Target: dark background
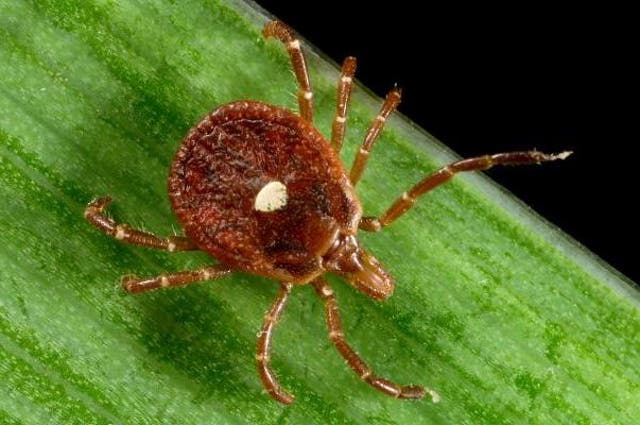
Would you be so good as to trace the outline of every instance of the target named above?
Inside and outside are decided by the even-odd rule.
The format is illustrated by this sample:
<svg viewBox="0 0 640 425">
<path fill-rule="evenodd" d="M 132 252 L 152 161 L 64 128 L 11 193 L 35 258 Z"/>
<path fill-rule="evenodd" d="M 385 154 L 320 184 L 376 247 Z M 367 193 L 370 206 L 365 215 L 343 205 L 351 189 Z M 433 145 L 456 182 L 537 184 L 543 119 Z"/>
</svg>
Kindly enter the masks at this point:
<svg viewBox="0 0 640 425">
<path fill-rule="evenodd" d="M 584 6 L 561 8 L 541 3 L 505 7 L 448 5 L 395 1 L 357 7 L 343 1 L 303 2 L 262 0 L 259 4 L 291 26 L 337 63 L 349 54 L 358 57 L 357 78 L 381 97 L 396 83 L 403 89 L 402 112 L 462 156 L 533 148 L 553 152 L 570 149 L 576 152 L 568 160 L 542 167 L 494 168 L 488 174 L 535 210 L 634 281 L 640 282 L 640 266 L 635 242 L 640 238 L 640 209 L 637 205 L 638 181 L 636 151 L 639 144 L 635 124 L 638 115 L 636 81 L 640 76 L 634 62 L 638 57 L 638 34 L 632 34 L 632 12 Z"/>
</svg>

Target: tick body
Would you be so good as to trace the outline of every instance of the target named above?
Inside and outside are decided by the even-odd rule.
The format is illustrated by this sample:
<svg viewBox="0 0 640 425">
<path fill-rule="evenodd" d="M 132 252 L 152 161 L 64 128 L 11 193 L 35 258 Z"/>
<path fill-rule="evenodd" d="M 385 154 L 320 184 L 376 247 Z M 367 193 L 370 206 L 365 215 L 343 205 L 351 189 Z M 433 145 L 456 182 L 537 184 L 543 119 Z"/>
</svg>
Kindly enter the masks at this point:
<svg viewBox="0 0 640 425">
<path fill-rule="evenodd" d="M 351 185 L 335 152 L 312 125 L 287 110 L 258 102 L 241 101 L 222 105 L 201 121 L 183 141 L 172 163 L 169 180 L 169 193 L 173 208 L 187 236 L 200 248 L 231 268 L 292 283 L 308 283 L 323 273 L 322 258 L 341 231 L 355 235 L 361 215 L 361 209 Z"/>
<path fill-rule="evenodd" d="M 294 397 L 283 389 L 269 366 L 272 333 L 282 313 L 291 290 L 298 285 L 311 284 L 323 304 L 329 339 L 359 378 L 382 393 L 398 398 L 418 399 L 429 393 L 434 403 L 440 399 L 436 391 L 415 385 L 401 385 L 377 376 L 345 341 L 334 293 L 323 276 L 327 272 L 337 274 L 359 291 L 374 300 L 383 300 L 392 294 L 395 282 L 374 257 L 362 248 L 357 239 L 358 230 L 377 232 L 407 212 L 420 196 L 447 181 L 458 172 L 487 169 L 495 165 L 521 165 L 566 158 L 571 152 L 550 155 L 535 151 L 502 153 L 461 160 L 435 171 L 403 193 L 378 217 L 364 216 L 354 189 L 364 170 L 372 148 L 387 119 L 400 103 L 400 90 L 394 89 L 387 94 L 379 113 L 372 121 L 348 173 L 339 159 L 356 62 L 352 57 L 345 59 L 338 82 L 336 108 L 329 142 L 313 126 L 313 95 L 302 50 L 291 29 L 281 22 L 273 21 L 265 25 L 262 35 L 279 39 L 288 50 L 298 85 L 299 114 L 258 101 L 238 101 L 219 106 L 194 126 L 182 141 L 174 157 L 169 174 L 169 198 L 185 236 L 160 237 L 116 222 L 103 213 L 111 198 L 105 197 L 94 200 L 85 208 L 85 218 L 100 231 L 126 243 L 170 251 L 202 250 L 216 259 L 217 264 L 196 270 L 167 273 L 152 278 L 122 277 L 123 288 L 131 293 L 183 285 L 222 277 L 233 271 L 242 271 L 280 281 L 280 290 L 264 318 L 258 338 L 256 358 L 260 379 L 270 396 L 283 403 L 291 403 Z"/>
</svg>

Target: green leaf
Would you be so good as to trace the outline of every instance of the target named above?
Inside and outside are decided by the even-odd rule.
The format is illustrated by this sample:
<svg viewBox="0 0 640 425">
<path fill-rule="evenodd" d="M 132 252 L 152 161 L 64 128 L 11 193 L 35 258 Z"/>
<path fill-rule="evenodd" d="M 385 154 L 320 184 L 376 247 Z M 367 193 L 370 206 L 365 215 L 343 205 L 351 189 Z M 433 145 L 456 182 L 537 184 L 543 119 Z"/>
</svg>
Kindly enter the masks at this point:
<svg viewBox="0 0 640 425">
<path fill-rule="evenodd" d="M 83 205 L 96 196 L 113 195 L 112 214 L 120 220 L 166 235 L 177 229 L 166 195 L 166 171 L 181 138 L 202 115 L 222 103 L 247 97 L 295 108 L 294 83 L 283 46 L 262 40 L 258 31 L 266 18 L 247 4 L 209 0 L 136 2 L 130 1 L 8 1 L 0 7 L 0 422 L 12 424 L 202 423 L 533 424 L 635 424 L 640 416 L 640 296 L 620 276 L 481 175 L 464 175 L 420 200 L 415 209 L 381 233 L 361 235 L 362 242 L 394 275 L 398 284 L 395 295 L 383 303 L 372 302 L 333 278 L 348 340 L 378 374 L 405 383 L 419 383 L 437 389 L 443 401 L 397 401 L 373 391 L 354 376 L 327 340 L 321 304 L 308 286 L 296 289 L 275 334 L 272 364 L 283 385 L 296 395 L 296 403 L 286 408 L 264 396 L 254 365 L 255 334 L 278 286 L 273 281 L 239 274 L 218 281 L 131 297 L 119 290 L 119 276 L 128 273 L 153 276 L 162 272 L 195 268 L 212 260 L 202 253 L 171 254 L 126 246 L 95 231 L 82 218 Z M 453 157 L 445 148 L 398 116 L 390 121 L 359 187 L 365 211 L 376 215 L 411 184 Z M 327 136 L 334 105 L 336 70 L 316 55 L 309 55 L 319 129 Z M 348 122 L 348 136 L 343 157 L 349 162 L 379 102 L 358 88 Z"/>
</svg>

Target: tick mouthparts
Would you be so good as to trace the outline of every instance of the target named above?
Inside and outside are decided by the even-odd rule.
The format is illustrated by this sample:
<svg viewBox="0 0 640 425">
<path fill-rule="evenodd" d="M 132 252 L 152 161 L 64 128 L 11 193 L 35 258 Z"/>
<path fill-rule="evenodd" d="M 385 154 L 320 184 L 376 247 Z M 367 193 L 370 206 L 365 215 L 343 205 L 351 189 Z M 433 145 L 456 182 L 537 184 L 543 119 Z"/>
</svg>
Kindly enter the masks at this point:
<svg viewBox="0 0 640 425">
<path fill-rule="evenodd" d="M 393 279 L 382 267 L 375 257 L 371 256 L 367 252 L 360 250 L 357 254 L 351 257 L 356 264 L 357 270 L 346 275 L 346 280 L 358 290 L 373 299 L 379 301 L 388 298 L 393 292 L 395 287 L 395 283 Z"/>
<path fill-rule="evenodd" d="M 323 259 L 323 265 L 327 271 L 336 273 L 344 277 L 347 282 L 356 289 L 371 298 L 378 301 L 388 298 L 393 292 L 395 287 L 395 283 L 392 277 L 385 271 L 376 258 L 369 254 L 360 247 L 356 238 L 352 235 L 341 235 L 336 238 Z"/>
</svg>

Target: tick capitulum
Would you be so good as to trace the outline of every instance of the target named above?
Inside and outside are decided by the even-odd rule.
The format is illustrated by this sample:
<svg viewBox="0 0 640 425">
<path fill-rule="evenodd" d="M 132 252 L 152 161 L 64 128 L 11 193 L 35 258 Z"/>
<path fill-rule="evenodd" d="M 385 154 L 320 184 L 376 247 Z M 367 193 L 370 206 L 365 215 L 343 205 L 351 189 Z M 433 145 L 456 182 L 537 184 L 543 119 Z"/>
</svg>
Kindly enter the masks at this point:
<svg viewBox="0 0 640 425">
<path fill-rule="evenodd" d="M 265 24 L 262 35 L 280 40 L 288 51 L 298 84 L 299 114 L 271 105 L 255 101 L 237 101 L 220 106 L 204 117 L 183 139 L 174 157 L 169 174 L 169 195 L 173 209 L 186 236 L 161 237 L 117 223 L 103 214 L 111 198 L 105 197 L 94 200 L 86 207 L 85 218 L 100 231 L 126 243 L 171 251 L 202 250 L 218 260 L 218 264 L 191 271 L 172 272 L 151 278 L 123 277 L 122 286 L 128 292 L 133 293 L 220 278 L 235 270 L 275 279 L 280 282 L 280 290 L 264 319 L 258 339 L 256 359 L 260 378 L 267 392 L 281 403 L 292 403 L 293 397 L 280 386 L 269 365 L 272 332 L 280 317 L 291 290 L 296 285 L 311 284 L 324 306 L 329 339 L 360 379 L 385 394 L 398 398 L 418 399 L 428 393 L 435 403 L 439 398 L 435 391 L 419 386 L 398 384 L 377 376 L 345 341 L 334 293 L 323 276 L 327 272 L 338 274 L 359 291 L 378 302 L 393 293 L 394 281 L 374 257 L 360 246 L 356 237 L 358 230 L 377 232 L 406 213 L 420 196 L 449 180 L 458 172 L 488 169 L 493 166 L 531 164 L 565 158 L 570 152 L 551 155 L 535 151 L 501 153 L 461 160 L 439 169 L 403 193 L 378 217 L 363 217 L 361 206 L 354 189 L 366 165 L 370 151 L 387 118 L 397 107 L 401 98 L 400 90 L 393 89 L 387 95 L 379 113 L 369 127 L 348 174 L 339 158 L 356 61 L 352 56 L 345 59 L 338 82 L 336 111 L 329 142 L 313 127 L 313 98 L 304 56 L 292 30 L 280 21 Z"/>
</svg>

